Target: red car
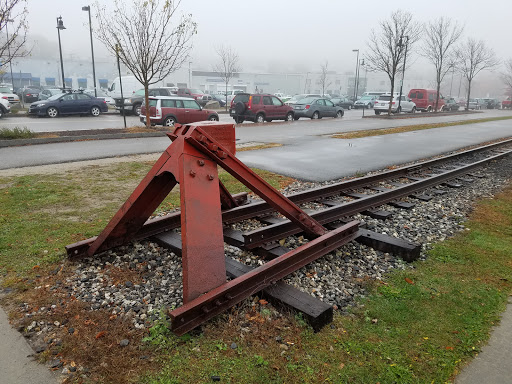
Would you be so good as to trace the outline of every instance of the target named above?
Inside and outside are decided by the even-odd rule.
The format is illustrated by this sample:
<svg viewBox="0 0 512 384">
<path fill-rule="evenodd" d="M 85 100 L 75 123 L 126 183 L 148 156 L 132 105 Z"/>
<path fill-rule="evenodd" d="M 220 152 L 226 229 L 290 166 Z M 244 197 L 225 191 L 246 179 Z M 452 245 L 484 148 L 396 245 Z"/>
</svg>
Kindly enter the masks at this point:
<svg viewBox="0 0 512 384">
<path fill-rule="evenodd" d="M 292 107 L 285 104 L 276 96 L 268 94 L 258 94 L 238 93 L 232 100 L 230 108 L 230 114 L 234 119 L 236 123 L 240 123 L 246 120 L 252 121 L 258 123 L 269 122 L 273 120 L 277 120 L 294 121 L 294 111 Z"/>
<path fill-rule="evenodd" d="M 192 98 L 196 100 L 202 98 L 204 94 L 201 90 L 188 88 L 179 88 L 177 92 L 177 96 Z"/>
<path fill-rule="evenodd" d="M 151 125 L 174 126 L 175 123 L 186 124 L 207 120 L 214 121 L 219 121 L 219 117 L 216 111 L 204 109 L 194 99 L 175 96 L 156 96 L 154 97 L 149 97 L 149 108 Z M 141 109 L 140 121 L 145 124 L 146 122 L 146 108 L 144 104 Z"/>
<path fill-rule="evenodd" d="M 437 91 L 428 89 L 412 89 L 409 93 L 408 98 L 412 100 L 416 105 L 416 110 L 424 112 L 431 112 L 435 110 L 436 103 Z M 445 103 L 442 95 L 440 93 L 438 104 L 438 110 L 443 112 Z"/>
</svg>

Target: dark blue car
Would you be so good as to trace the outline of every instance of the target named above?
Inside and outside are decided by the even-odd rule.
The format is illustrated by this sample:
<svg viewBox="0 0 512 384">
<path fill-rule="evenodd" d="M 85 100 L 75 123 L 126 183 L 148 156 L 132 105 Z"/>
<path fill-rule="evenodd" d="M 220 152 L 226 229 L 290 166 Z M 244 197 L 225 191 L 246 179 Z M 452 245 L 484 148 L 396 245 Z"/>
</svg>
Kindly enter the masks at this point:
<svg viewBox="0 0 512 384">
<path fill-rule="evenodd" d="M 31 104 L 29 110 L 29 115 L 48 116 L 53 118 L 62 115 L 80 114 L 81 115 L 90 114 L 93 116 L 99 116 L 101 112 L 108 112 L 108 107 L 104 99 L 96 98 L 81 92 L 68 92 L 54 95 L 45 100 L 38 101 Z"/>
</svg>

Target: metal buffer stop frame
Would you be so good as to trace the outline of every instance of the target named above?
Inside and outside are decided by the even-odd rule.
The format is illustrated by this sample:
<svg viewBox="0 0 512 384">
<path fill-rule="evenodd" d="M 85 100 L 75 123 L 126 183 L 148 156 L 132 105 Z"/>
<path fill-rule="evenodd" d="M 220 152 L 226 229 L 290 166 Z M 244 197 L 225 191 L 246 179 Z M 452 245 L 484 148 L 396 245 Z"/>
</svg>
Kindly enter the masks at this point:
<svg viewBox="0 0 512 384">
<path fill-rule="evenodd" d="M 183 284 L 183 299 L 184 305 L 170 312 L 173 331 L 179 335 L 186 333 L 211 318 L 307 264 L 352 240 L 357 236 L 359 222 L 353 221 L 334 230 L 330 231 L 303 211 L 295 204 L 276 190 L 236 158 L 235 125 L 215 122 L 203 122 L 192 125 L 178 125 L 174 132 L 167 135 L 173 141 L 98 237 L 66 246 L 69 258 L 75 258 L 94 255 L 137 239 L 145 238 L 151 233 L 142 228 L 150 216 L 179 182 L 180 188 Z M 218 164 L 263 199 L 277 211 L 285 216 L 313 240 L 245 274 L 227 282 L 226 273 L 221 207 L 232 208 L 238 205 L 239 201 L 229 193 L 218 177 Z"/>
</svg>

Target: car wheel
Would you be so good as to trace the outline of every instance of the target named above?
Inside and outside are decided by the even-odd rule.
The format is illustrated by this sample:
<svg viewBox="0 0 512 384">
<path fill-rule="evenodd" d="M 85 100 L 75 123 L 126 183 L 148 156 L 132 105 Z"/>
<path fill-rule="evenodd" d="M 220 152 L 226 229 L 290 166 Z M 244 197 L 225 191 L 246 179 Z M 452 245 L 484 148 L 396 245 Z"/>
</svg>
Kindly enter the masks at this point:
<svg viewBox="0 0 512 384">
<path fill-rule="evenodd" d="M 219 121 L 219 120 L 218 116 L 214 115 L 211 115 L 208 120 L 211 121 Z"/>
<path fill-rule="evenodd" d="M 177 121 L 176 120 L 174 117 L 168 117 L 164 120 L 163 125 L 163 126 L 167 126 L 171 127 L 175 125 Z"/>
<path fill-rule="evenodd" d="M 290 121 L 294 120 L 294 117 L 293 113 L 289 112 L 286 116 L 286 121 Z"/>
<path fill-rule="evenodd" d="M 294 120 L 299 120 L 299 117 L 294 116 Z"/>
<path fill-rule="evenodd" d="M 3 110 L 4 109 L 0 108 L 0 119 L 3 115 Z"/>
<path fill-rule="evenodd" d="M 47 110 L 47 115 L 52 118 L 54 118 L 58 116 L 58 110 L 54 107 L 49 107 Z"/>
<path fill-rule="evenodd" d="M 402 110 L 401 107 L 398 107 L 397 111 L 395 112 L 398 114 L 400 114 Z"/>
<path fill-rule="evenodd" d="M 257 123 L 264 123 L 265 119 L 263 113 L 262 115 L 261 113 L 257 115 L 255 121 Z"/>
<path fill-rule="evenodd" d="M 412 114 L 413 112 L 413 115 L 416 111 L 416 107 L 413 107 L 411 111 Z"/>
<path fill-rule="evenodd" d="M 343 117 L 344 113 L 342 112 L 344 111 L 338 110 L 336 114 L 336 118 L 339 118 Z"/>
<path fill-rule="evenodd" d="M 311 119 L 318 119 L 320 118 L 319 113 L 318 111 L 315 111 L 312 116 Z"/>
<path fill-rule="evenodd" d="M 440 110 L 440 112 L 445 112 L 445 109 L 443 105 Z"/>
<path fill-rule="evenodd" d="M 368 109 L 370 109 L 372 107 L 371 103 L 368 103 L 366 107 Z"/>
<path fill-rule="evenodd" d="M 136 104 L 134 105 L 132 110 L 134 115 L 139 116 L 141 112 L 141 104 Z"/>
<path fill-rule="evenodd" d="M 380 115 L 381 111 L 376 110 L 374 111 L 376 115 Z"/>
<path fill-rule="evenodd" d="M 352 106 L 350 104 L 348 107 L 348 110 L 351 110 L 352 108 Z"/>
<path fill-rule="evenodd" d="M 90 111 L 91 115 L 95 117 L 99 116 L 101 112 L 99 107 L 95 106 L 93 106 Z"/>
<path fill-rule="evenodd" d="M 432 112 L 432 107 L 430 106 L 429 105 L 426 111 L 428 113 Z"/>
</svg>

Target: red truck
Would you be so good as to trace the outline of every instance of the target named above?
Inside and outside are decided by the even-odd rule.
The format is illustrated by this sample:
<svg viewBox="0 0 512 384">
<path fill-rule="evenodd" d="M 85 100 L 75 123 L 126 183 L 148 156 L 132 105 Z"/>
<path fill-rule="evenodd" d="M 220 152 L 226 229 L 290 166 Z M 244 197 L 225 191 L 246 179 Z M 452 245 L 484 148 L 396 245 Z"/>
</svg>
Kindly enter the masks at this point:
<svg viewBox="0 0 512 384">
<path fill-rule="evenodd" d="M 512 103 L 511 97 L 507 97 L 507 99 L 503 100 L 502 103 L 502 109 L 511 109 Z"/>
</svg>

